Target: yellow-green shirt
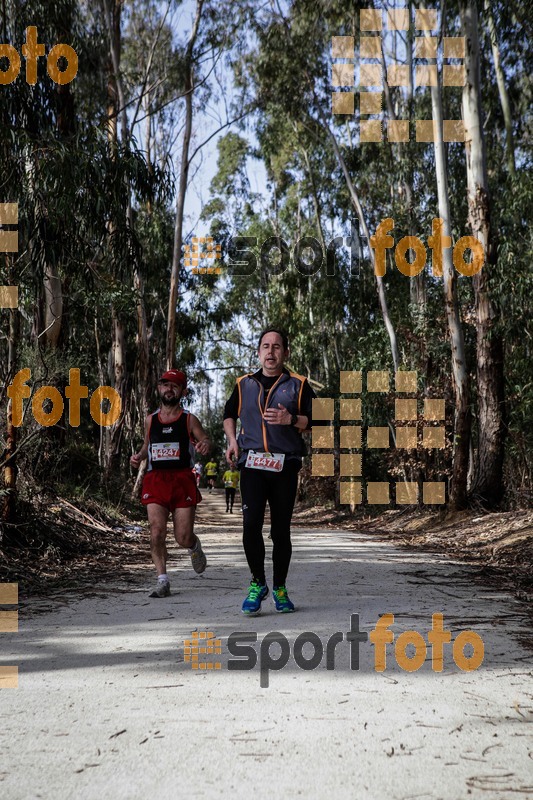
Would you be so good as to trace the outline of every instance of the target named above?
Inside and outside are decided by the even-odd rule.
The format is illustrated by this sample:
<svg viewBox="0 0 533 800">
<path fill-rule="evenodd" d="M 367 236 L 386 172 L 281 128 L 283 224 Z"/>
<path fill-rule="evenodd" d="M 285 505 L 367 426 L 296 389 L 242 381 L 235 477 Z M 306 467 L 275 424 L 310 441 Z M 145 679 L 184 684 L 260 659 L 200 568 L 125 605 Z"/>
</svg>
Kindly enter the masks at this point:
<svg viewBox="0 0 533 800">
<path fill-rule="evenodd" d="M 239 481 L 239 472 L 236 470 L 233 471 L 227 470 L 223 476 L 224 483 L 226 488 L 232 488 L 237 489 Z"/>
<path fill-rule="evenodd" d="M 208 462 L 205 466 L 205 468 L 207 476 L 212 477 L 216 476 L 217 470 L 217 464 L 214 462 Z"/>
</svg>

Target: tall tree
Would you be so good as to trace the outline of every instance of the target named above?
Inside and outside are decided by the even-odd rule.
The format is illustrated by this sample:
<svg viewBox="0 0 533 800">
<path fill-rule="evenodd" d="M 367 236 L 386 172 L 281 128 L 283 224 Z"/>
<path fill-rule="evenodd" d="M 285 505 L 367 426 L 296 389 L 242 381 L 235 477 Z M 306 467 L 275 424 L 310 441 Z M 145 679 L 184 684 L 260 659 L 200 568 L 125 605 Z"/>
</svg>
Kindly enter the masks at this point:
<svg viewBox="0 0 533 800">
<path fill-rule="evenodd" d="M 449 502 L 454 509 L 461 509 L 467 506 L 467 483 L 470 447 L 471 423 L 470 390 L 464 338 L 457 289 L 457 278 L 452 260 L 451 239 L 451 218 L 446 153 L 443 137 L 443 112 L 441 86 L 441 78 L 440 73 L 436 84 L 431 86 L 431 97 L 434 140 L 435 165 L 439 211 L 439 215 L 442 220 L 442 228 L 439 232 L 442 237 L 448 237 L 448 246 L 442 248 L 442 269 L 446 314 L 451 350 L 451 359 L 455 400 L 454 419 L 453 475 Z M 421 4 L 420 8 L 425 10 L 425 5 Z"/>
<path fill-rule="evenodd" d="M 462 19 L 466 41 L 466 80 L 463 92 L 463 111 L 467 173 L 468 216 L 473 235 L 481 242 L 486 254 L 486 262 L 482 270 L 473 276 L 477 346 L 476 364 L 479 426 L 477 462 L 472 493 L 489 506 L 496 505 L 501 498 L 503 490 L 502 471 L 504 452 L 504 422 L 503 417 L 504 399 L 503 345 L 501 333 L 495 326 L 497 315 L 490 293 L 490 273 L 496 261 L 496 247 L 492 237 L 490 211 L 491 205 L 486 164 L 480 85 L 480 65 L 477 9 L 474 0 L 466 0 L 462 5 Z"/>
<path fill-rule="evenodd" d="M 189 151 L 192 131 L 193 113 L 193 95 L 195 87 L 195 79 L 196 57 L 194 51 L 199 29 L 204 0 L 196 0 L 195 16 L 190 36 L 184 53 L 184 78 L 185 124 L 182 142 L 178 192 L 176 202 L 176 210 L 173 251 L 170 282 L 170 288 L 167 321 L 166 360 L 167 369 L 175 366 L 176 340 L 176 322 L 179 276 L 182 254 L 184 208 L 188 182 L 190 163 Z"/>
<path fill-rule="evenodd" d="M 511 107 L 504 72 L 501 62 L 500 49 L 498 41 L 498 35 L 493 13 L 492 0 L 484 0 L 484 9 L 488 27 L 500 101 L 501 106 L 504 119 L 506 144 L 506 154 L 509 171 L 512 176 L 516 175 L 515 152 Z"/>
</svg>

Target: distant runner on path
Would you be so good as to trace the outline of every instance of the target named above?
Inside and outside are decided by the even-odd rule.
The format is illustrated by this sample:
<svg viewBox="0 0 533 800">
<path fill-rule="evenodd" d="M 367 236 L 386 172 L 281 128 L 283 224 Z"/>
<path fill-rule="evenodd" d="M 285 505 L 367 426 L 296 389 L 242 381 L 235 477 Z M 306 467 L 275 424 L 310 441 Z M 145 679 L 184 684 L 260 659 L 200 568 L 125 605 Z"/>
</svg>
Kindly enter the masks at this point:
<svg viewBox="0 0 533 800">
<path fill-rule="evenodd" d="M 215 483 L 218 469 L 218 465 L 214 460 L 210 460 L 205 466 L 205 470 L 207 479 L 208 492 L 211 493 L 213 488 L 215 487 Z"/>
<path fill-rule="evenodd" d="M 207 456 L 211 448 L 211 443 L 198 419 L 180 407 L 180 401 L 186 396 L 186 376 L 182 371 L 173 369 L 165 372 L 157 383 L 162 406 L 146 418 L 145 439 L 141 450 L 130 458 L 130 464 L 137 469 L 143 460 L 148 458 L 148 465 L 142 488 L 142 503 L 146 505 L 150 526 L 152 559 L 158 575 L 157 585 L 149 596 L 160 598 L 170 595 L 170 585 L 166 569 L 167 552 L 166 543 L 168 516 L 172 514 L 174 534 L 177 544 L 188 549 L 194 570 L 200 574 L 206 569 L 207 561 L 199 539 L 193 532 L 196 505 L 202 500 L 192 468 L 191 450 Z"/>
<path fill-rule="evenodd" d="M 193 469 L 196 478 L 196 482 L 198 489 L 200 486 L 200 482 L 202 474 L 203 468 L 201 462 L 197 461 L 194 466 Z"/>
<path fill-rule="evenodd" d="M 223 478 L 225 487 L 226 499 L 226 513 L 233 513 L 233 507 L 240 476 L 238 471 L 235 466 L 232 466 L 224 473 Z"/>
<path fill-rule="evenodd" d="M 315 396 L 306 378 L 288 370 L 283 366 L 289 355 L 289 346 L 286 334 L 278 328 L 270 327 L 261 333 L 257 352 L 262 369 L 239 378 L 224 410 L 224 428 L 228 441 L 226 456 L 228 463 L 232 464 L 232 459 L 237 459 L 241 475 L 240 485 L 243 515 L 243 545 L 252 577 L 247 596 L 242 604 L 242 612 L 251 616 L 260 612 L 262 601 L 269 593 L 265 575 L 265 547 L 262 531 L 267 501 L 270 505 L 273 570 L 273 597 L 277 612 L 293 612 L 295 608 L 288 595 L 285 584 L 292 552 L 290 525 L 296 496 L 298 475 L 306 448 L 300 434 L 312 426 L 312 400 Z M 242 421 L 238 441 L 236 437 L 236 419 Z"/>
</svg>

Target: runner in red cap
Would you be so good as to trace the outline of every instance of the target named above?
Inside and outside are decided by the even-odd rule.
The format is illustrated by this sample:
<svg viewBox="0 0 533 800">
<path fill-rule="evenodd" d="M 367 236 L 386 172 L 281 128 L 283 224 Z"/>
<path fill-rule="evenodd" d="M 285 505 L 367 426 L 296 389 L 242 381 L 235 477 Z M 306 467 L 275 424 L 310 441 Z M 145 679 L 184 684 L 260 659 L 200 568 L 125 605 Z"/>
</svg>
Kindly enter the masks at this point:
<svg viewBox="0 0 533 800">
<path fill-rule="evenodd" d="M 158 598 L 170 595 L 170 585 L 166 570 L 167 551 L 166 546 L 167 524 L 170 513 L 172 515 L 174 535 L 179 546 L 188 548 L 194 570 L 199 574 L 205 570 L 207 562 L 199 540 L 193 530 L 196 505 L 202 500 L 192 468 L 193 454 L 207 455 L 211 449 L 211 442 L 196 416 L 181 408 L 180 403 L 187 393 L 187 381 L 185 373 L 174 368 L 163 373 L 157 384 L 162 406 L 146 418 L 145 439 L 141 450 L 130 458 L 130 464 L 137 469 L 145 458 L 149 460 L 142 488 L 142 502 L 147 508 L 151 539 L 151 555 L 158 574 L 157 585 L 149 596 Z"/>
<path fill-rule="evenodd" d="M 159 383 L 168 382 L 180 385 L 185 389 L 187 385 L 186 375 L 183 371 L 175 369 L 171 369 L 164 372 L 160 379 Z"/>
</svg>

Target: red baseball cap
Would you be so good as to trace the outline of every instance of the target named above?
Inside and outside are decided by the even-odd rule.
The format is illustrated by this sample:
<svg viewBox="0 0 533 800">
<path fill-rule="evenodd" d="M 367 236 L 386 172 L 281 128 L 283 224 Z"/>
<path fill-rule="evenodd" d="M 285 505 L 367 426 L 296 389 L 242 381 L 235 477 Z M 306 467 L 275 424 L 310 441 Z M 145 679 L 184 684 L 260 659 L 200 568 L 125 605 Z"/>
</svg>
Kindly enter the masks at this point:
<svg viewBox="0 0 533 800">
<path fill-rule="evenodd" d="M 163 373 L 159 380 L 160 382 L 165 381 L 171 382 L 182 386 L 186 389 L 187 381 L 186 376 L 184 372 L 180 370 L 175 369 L 171 369 Z"/>
</svg>

